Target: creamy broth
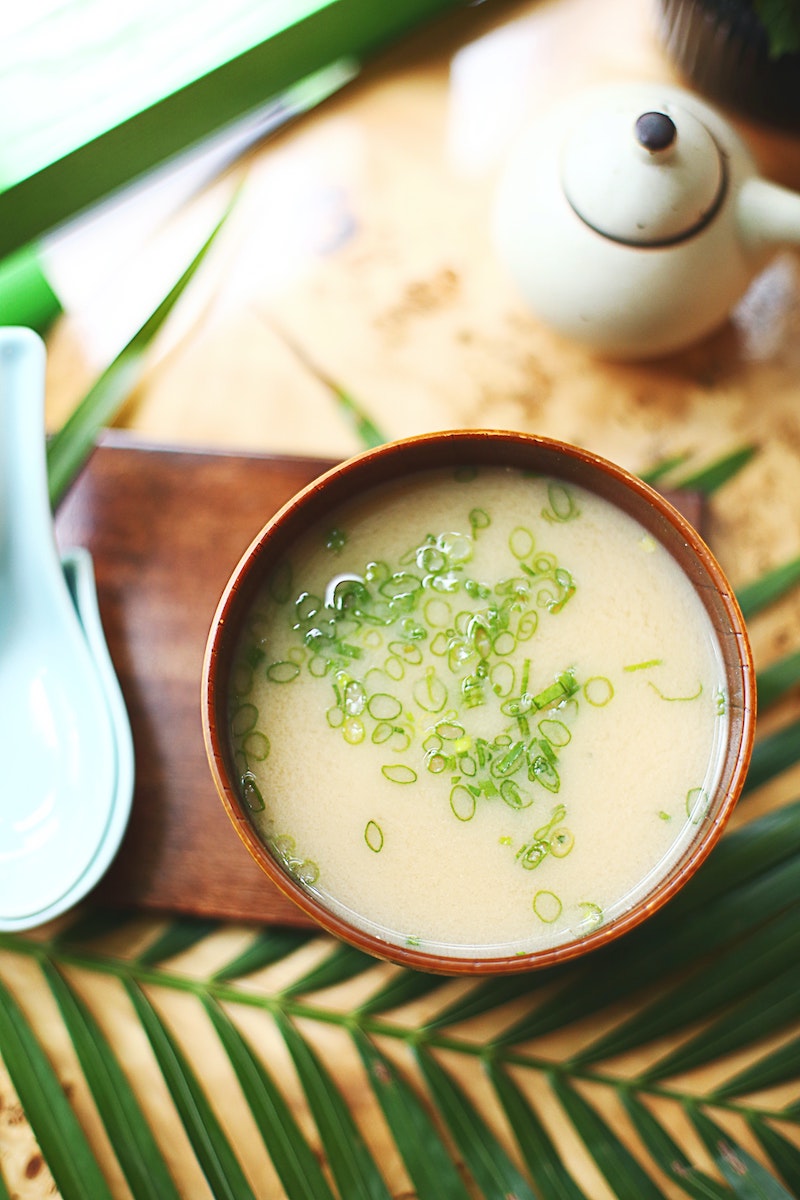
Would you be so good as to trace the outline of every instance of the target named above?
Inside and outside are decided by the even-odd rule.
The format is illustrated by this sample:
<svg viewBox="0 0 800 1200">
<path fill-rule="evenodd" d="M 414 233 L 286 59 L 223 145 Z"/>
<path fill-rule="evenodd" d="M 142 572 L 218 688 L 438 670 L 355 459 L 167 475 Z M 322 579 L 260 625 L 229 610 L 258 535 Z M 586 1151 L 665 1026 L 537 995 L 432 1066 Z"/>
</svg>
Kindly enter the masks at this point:
<svg viewBox="0 0 800 1200">
<path fill-rule="evenodd" d="M 387 942 L 454 956 L 522 954 L 580 937 L 632 908 L 697 837 L 718 773 L 727 731 L 726 700 L 720 651 L 704 607 L 671 555 L 629 516 L 586 490 L 509 469 L 484 467 L 474 472 L 426 472 L 370 493 L 305 534 L 255 602 L 237 652 L 231 699 L 231 739 L 244 798 L 260 834 L 285 868 L 330 909 Z"/>
</svg>

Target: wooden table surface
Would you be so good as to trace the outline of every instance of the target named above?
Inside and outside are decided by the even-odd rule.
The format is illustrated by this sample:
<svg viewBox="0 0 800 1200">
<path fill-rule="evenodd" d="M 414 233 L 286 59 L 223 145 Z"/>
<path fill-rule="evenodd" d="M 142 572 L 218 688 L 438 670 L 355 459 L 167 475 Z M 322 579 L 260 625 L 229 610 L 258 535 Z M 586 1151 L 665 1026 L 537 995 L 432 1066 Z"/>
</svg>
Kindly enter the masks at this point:
<svg viewBox="0 0 800 1200">
<path fill-rule="evenodd" d="M 575 441 L 635 471 L 684 451 L 699 466 L 743 444 L 757 443 L 758 453 L 709 507 L 707 536 L 735 586 L 800 552 L 800 258 L 781 252 L 717 334 L 687 352 L 662 361 L 636 365 L 601 362 L 547 330 L 528 313 L 493 255 L 487 235 L 489 203 L 503 156 L 527 114 L 586 84 L 611 79 L 676 79 L 659 45 L 649 0 L 529 0 L 466 7 L 380 60 L 337 97 L 248 154 L 166 214 L 157 194 L 134 195 L 119 212 L 83 222 L 63 268 L 78 298 L 48 337 L 47 425 L 56 428 L 190 256 L 236 185 L 244 185 L 227 228 L 149 357 L 145 376 L 117 419 L 120 429 L 160 445 L 339 460 L 363 447 L 336 394 L 342 388 L 389 438 L 449 427 L 490 427 L 523 430 Z M 124 1052 L 131 1073 L 169 1134 L 172 1119 L 136 1023 L 112 981 L 100 979 L 84 989 Z M 0 1063 L 0 1144 L 16 1197 L 53 1195 L 47 1168 L 32 1170 L 36 1145 Z M 51 1029 L 47 1049 L 68 1082 L 76 1077 L 68 1043 L 52 1022 L 52 998 L 29 958 L 0 949 L 0 978 L 19 996 L 37 1028 Z M 765 173 L 800 190 L 800 140 L 733 118 Z M 752 629 L 758 665 L 799 644 L 800 600 L 786 600 Z M 207 1037 L 203 1016 L 173 994 L 162 1005 L 195 1053 Z M 210 1194 L 187 1146 L 176 1136 L 169 1159 L 186 1197 Z M 168 916 L 148 913 L 129 926 L 116 950 L 131 954 L 168 923 Z M 224 955 L 253 933 L 231 923 L 197 954 Z M 280 1194 L 268 1165 L 247 1149 L 247 1163 L 266 1197 Z M 104 1141 L 84 1095 L 77 1097 L 101 1157 Z M 606 1200 L 605 1184 L 589 1178 L 591 1200 Z M 397 1195 L 410 1195 L 399 1168 L 392 1166 Z M 129 1194 L 110 1166 L 115 1196 Z M 377 1124 L 369 1136 L 380 1148 L 382 1135 Z M 244 546 L 230 545 L 231 567 Z"/>
</svg>

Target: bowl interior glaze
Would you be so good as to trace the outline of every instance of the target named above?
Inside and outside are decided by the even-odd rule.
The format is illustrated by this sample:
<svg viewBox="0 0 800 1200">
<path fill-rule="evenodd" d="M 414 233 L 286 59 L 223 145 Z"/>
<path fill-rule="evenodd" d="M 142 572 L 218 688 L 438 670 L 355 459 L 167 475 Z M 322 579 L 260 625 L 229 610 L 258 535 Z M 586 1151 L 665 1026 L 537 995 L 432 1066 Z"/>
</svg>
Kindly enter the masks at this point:
<svg viewBox="0 0 800 1200">
<path fill-rule="evenodd" d="M 753 660 L 742 615 L 723 572 L 699 534 L 667 500 L 643 482 L 612 463 L 575 446 L 530 435 L 484 430 L 431 434 L 392 443 L 364 453 L 326 472 L 291 499 L 260 531 L 235 567 L 213 619 L 205 654 L 202 691 L 204 737 L 211 771 L 223 804 L 242 841 L 265 874 L 313 920 L 338 937 L 375 956 L 417 969 L 454 975 L 511 973 L 556 963 L 606 944 L 656 911 L 685 884 L 715 845 L 740 794 L 752 751 L 755 717 L 755 689 Z M 719 780 L 700 833 L 664 877 L 633 908 L 580 938 L 527 954 L 488 958 L 457 958 L 390 943 L 341 919 L 285 871 L 259 836 L 238 788 L 227 729 L 229 681 L 240 628 L 261 584 L 302 532 L 338 506 L 381 484 L 425 470 L 488 465 L 530 470 L 592 491 L 633 517 L 676 559 L 699 596 L 716 632 L 723 660 L 728 696 L 729 734 L 722 759 Z"/>
</svg>

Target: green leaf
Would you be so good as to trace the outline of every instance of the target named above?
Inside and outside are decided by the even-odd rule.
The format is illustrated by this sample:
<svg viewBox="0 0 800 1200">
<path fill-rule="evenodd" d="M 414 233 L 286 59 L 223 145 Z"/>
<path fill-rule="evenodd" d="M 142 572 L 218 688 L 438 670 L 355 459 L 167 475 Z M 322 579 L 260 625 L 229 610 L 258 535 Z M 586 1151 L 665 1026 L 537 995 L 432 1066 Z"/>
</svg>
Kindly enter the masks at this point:
<svg viewBox="0 0 800 1200">
<path fill-rule="evenodd" d="M 342 1095 L 316 1053 L 300 1034 L 292 1022 L 279 1013 L 276 1017 L 277 1024 L 286 1043 L 305 1093 L 339 1192 L 349 1200 L 391 1200 L 389 1191 Z"/>
<path fill-rule="evenodd" d="M 715 1096 L 722 1098 L 746 1094 L 788 1082 L 800 1076 L 800 1036 L 758 1059 L 739 1072 L 715 1090 Z"/>
<path fill-rule="evenodd" d="M 316 931 L 297 929 L 262 929 L 252 943 L 214 974 L 213 979 L 217 981 L 223 981 L 242 978 L 283 960 L 305 945 L 316 935 Z"/>
<path fill-rule="evenodd" d="M 732 1194 L 730 1190 L 695 1167 L 679 1145 L 648 1108 L 627 1087 L 620 1088 L 620 1098 L 639 1136 L 654 1160 L 665 1174 L 679 1184 L 686 1193 L 697 1200 L 727 1200 Z"/>
<path fill-rule="evenodd" d="M 508 977 L 489 978 L 479 983 L 471 991 L 460 997 L 430 1021 L 427 1028 L 432 1029 L 446 1027 L 469 1020 L 488 1012 L 494 1012 L 504 1004 L 530 994 L 565 976 L 564 967 L 537 971 L 534 976 L 525 973 Z"/>
<path fill-rule="evenodd" d="M 800 581 L 800 555 L 775 568 L 749 584 L 737 590 L 737 598 L 744 617 L 749 619 L 782 597 Z"/>
<path fill-rule="evenodd" d="M 800 1195 L 800 1150 L 764 1120 L 751 1112 L 748 1116 L 748 1122 L 777 1173 L 795 1196 Z"/>
<path fill-rule="evenodd" d="M 793 963 L 726 1011 L 721 1018 L 659 1061 L 646 1072 L 648 1080 L 661 1079 L 690 1070 L 742 1049 L 763 1037 L 776 1034 L 790 1022 L 800 1017 L 800 964 Z"/>
<path fill-rule="evenodd" d="M 682 476 L 673 486 L 681 489 L 699 491 L 708 497 L 741 471 L 757 452 L 758 446 L 748 445 L 737 449 L 692 473 Z"/>
<path fill-rule="evenodd" d="M 522 1152 L 527 1167 L 541 1200 L 586 1200 L 585 1194 L 578 1186 L 566 1168 L 555 1146 L 538 1117 L 519 1088 L 508 1073 L 500 1067 L 495 1060 L 489 1059 L 486 1064 L 487 1071 Z"/>
<path fill-rule="evenodd" d="M 79 944 L 117 934 L 131 924 L 131 917 L 127 914 L 114 910 L 96 909 L 82 910 L 77 911 L 75 918 L 54 935 L 54 944 L 61 945 Z"/>
<path fill-rule="evenodd" d="M 331 394 L 338 404 L 341 413 L 354 430 L 365 449 L 376 448 L 389 441 L 388 437 L 375 423 L 356 399 L 337 381 L 316 362 L 307 349 L 274 322 L 270 322 L 270 326 L 278 337 L 282 340 L 304 366 Z"/>
<path fill-rule="evenodd" d="M 660 482 L 675 470 L 686 462 L 689 456 L 688 452 L 680 452 L 659 461 L 645 471 L 640 473 L 640 479 L 652 486 Z"/>
<path fill-rule="evenodd" d="M 582 1064 L 600 1061 L 625 1052 L 711 1015 L 722 1005 L 729 1004 L 772 977 L 791 956 L 800 953 L 800 913 L 793 906 L 765 925 L 760 925 L 745 939 L 738 941 L 725 953 L 703 962 L 676 986 L 663 992 L 652 1002 L 577 1054 L 573 1061 Z"/>
<path fill-rule="evenodd" d="M 145 965 L 153 965 L 176 956 L 189 950 L 219 928 L 219 922 L 215 920 L 193 920 L 184 918 L 173 922 L 148 946 L 138 956 L 139 962 Z"/>
<path fill-rule="evenodd" d="M 280 1090 L 246 1041 L 217 1003 L 206 997 L 204 1005 L 219 1038 L 230 1060 L 270 1156 L 288 1196 L 295 1200 L 335 1200 L 314 1155 Z"/>
<path fill-rule="evenodd" d="M 800 11 L 787 0 L 753 0 L 754 7 L 763 25 L 767 32 L 770 56 L 776 60 L 783 55 L 800 53 Z"/>
<path fill-rule="evenodd" d="M 58 432 L 53 435 L 47 446 L 47 465 L 51 505 L 55 507 L 89 456 L 102 429 L 110 423 L 141 377 L 150 346 L 199 269 L 225 224 L 236 200 L 236 194 L 226 208 L 222 216 L 165 298 L 101 375 Z"/>
<path fill-rule="evenodd" d="M 562 1077 L 554 1071 L 550 1078 L 551 1085 L 571 1121 L 618 1200 L 665 1200 L 664 1195 L 593 1106 Z"/>
<path fill-rule="evenodd" d="M 138 1017 L 147 1035 L 164 1078 L 195 1154 L 216 1200 L 256 1200 L 238 1160 L 191 1066 L 140 987 L 127 979 L 124 984 Z"/>
<path fill-rule="evenodd" d="M 60 1081 L 11 993 L 0 982 L 0 1048 L 9 1075 L 63 1200 L 85 1200 L 88 1195 L 94 1200 L 112 1200 L 112 1195 L 79 1122 L 66 1098 Z"/>
<path fill-rule="evenodd" d="M 723 1176 L 739 1200 L 794 1200 L 791 1196 L 775 1178 L 742 1147 L 695 1105 L 687 1104 L 686 1108 L 697 1130 Z"/>
<path fill-rule="evenodd" d="M 0 1200 L 12 1200 L 1 1168 L 0 1171 Z"/>
<path fill-rule="evenodd" d="M 763 711 L 783 697 L 790 690 L 800 684 L 800 650 L 790 654 L 758 672 L 756 677 L 759 712 Z"/>
<path fill-rule="evenodd" d="M 478 1187 L 482 1200 L 507 1200 L 510 1196 L 517 1200 L 535 1200 L 534 1194 L 480 1113 L 450 1074 L 443 1069 L 432 1054 L 422 1046 L 416 1046 L 416 1056 L 432 1097 Z"/>
<path fill-rule="evenodd" d="M 285 995 L 295 995 L 320 990 L 337 985 L 376 967 L 376 959 L 349 945 L 334 942 L 331 954 L 319 964 L 285 990 Z"/>
<path fill-rule="evenodd" d="M 117 1158 L 136 1200 L 179 1200 L 179 1195 L 160 1150 L 125 1074 L 111 1048 L 91 1014 L 52 963 L 45 959 L 42 963 L 42 969 L 55 998 Z"/>
<path fill-rule="evenodd" d="M 394 1066 L 361 1031 L 355 1028 L 352 1033 L 374 1091 L 397 1145 L 419 1200 L 469 1200 L 469 1195 L 436 1127 L 434 1120 L 413 1089 Z"/>
<path fill-rule="evenodd" d="M 800 718 L 772 734 L 758 739 L 754 746 L 743 791 L 744 795 L 769 781 L 800 760 Z"/>
<path fill-rule="evenodd" d="M 359 1006 L 358 1011 L 361 1016 L 369 1014 L 383 1012 L 402 1007 L 435 991 L 449 982 L 445 977 L 408 969 L 398 971 L 386 984 Z"/>
</svg>

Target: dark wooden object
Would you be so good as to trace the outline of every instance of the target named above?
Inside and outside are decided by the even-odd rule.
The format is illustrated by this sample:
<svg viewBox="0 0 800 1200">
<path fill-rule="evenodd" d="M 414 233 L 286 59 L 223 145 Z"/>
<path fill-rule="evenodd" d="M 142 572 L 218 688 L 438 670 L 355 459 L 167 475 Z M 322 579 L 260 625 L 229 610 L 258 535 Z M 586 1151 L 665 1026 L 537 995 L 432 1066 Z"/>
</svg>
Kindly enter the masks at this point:
<svg viewBox="0 0 800 1200">
<path fill-rule="evenodd" d="M 261 527 L 286 500 L 332 464 L 318 459 L 171 450 L 144 446 L 124 434 L 108 434 L 60 506 L 55 526 L 59 546 L 83 545 L 93 555 L 101 616 L 132 724 L 136 761 L 136 788 L 130 825 L 116 859 L 92 899 L 111 906 L 277 924 L 309 924 L 308 920 L 261 872 L 242 845 L 218 798 L 207 765 L 200 718 L 200 683 L 205 642 L 219 597 L 237 561 Z M 697 527 L 701 520 L 701 501 L 697 495 L 670 496 Z"/>
</svg>

